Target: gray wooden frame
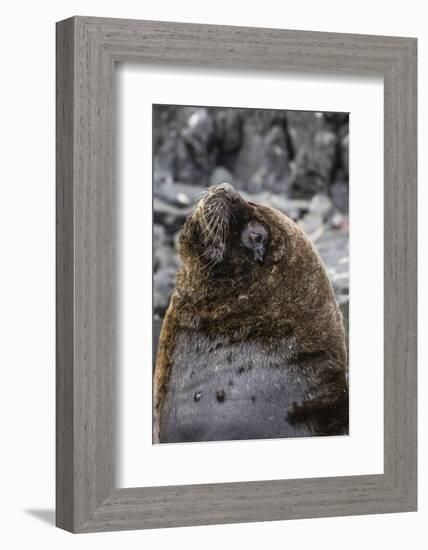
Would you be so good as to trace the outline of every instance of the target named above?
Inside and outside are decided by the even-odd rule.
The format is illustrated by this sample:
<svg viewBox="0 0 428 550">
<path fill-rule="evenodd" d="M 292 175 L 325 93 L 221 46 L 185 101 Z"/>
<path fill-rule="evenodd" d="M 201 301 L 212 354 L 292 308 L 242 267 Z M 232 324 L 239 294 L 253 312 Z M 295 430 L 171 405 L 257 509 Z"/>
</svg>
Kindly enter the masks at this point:
<svg viewBox="0 0 428 550">
<path fill-rule="evenodd" d="M 416 267 L 416 132 L 416 39 L 406 38 L 96 18 L 76 17 L 57 23 L 57 450 L 57 526 L 73 532 L 84 532 L 362 514 L 413 511 L 417 508 Z M 164 487 L 117 489 L 114 485 L 114 461 L 115 267 L 114 263 L 115 241 L 114 135 L 114 68 L 116 62 L 135 62 L 270 71 L 328 72 L 384 76 L 385 279 L 384 348 L 384 473 L 377 475 Z"/>
</svg>

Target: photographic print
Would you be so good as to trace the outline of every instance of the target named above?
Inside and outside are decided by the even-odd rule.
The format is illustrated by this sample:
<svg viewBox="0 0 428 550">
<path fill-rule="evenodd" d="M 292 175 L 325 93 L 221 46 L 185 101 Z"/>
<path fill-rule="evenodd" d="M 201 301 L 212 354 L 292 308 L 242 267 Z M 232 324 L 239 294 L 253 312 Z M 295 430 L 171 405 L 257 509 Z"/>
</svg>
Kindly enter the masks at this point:
<svg viewBox="0 0 428 550">
<path fill-rule="evenodd" d="M 56 526 L 78 533 L 413 511 L 417 509 L 417 215 L 417 42 L 415 38 L 290 30 L 90 17 L 72 17 L 57 23 L 56 56 L 57 123 L 56 140 Z M 349 355 L 347 348 L 349 276 L 351 292 Z M 351 258 L 348 265 L 348 232 Z"/>
<path fill-rule="evenodd" d="M 153 443 L 168 443 L 347 435 L 349 431 L 348 397 L 349 225 L 349 114 L 345 113 L 153 104 L 153 359 Z"/>
</svg>

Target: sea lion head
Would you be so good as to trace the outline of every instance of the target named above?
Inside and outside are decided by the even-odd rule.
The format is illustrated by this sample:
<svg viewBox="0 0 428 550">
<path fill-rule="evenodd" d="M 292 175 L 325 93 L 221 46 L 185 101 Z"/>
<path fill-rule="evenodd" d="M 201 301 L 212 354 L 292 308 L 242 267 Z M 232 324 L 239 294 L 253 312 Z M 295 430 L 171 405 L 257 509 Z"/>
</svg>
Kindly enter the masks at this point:
<svg viewBox="0 0 428 550">
<path fill-rule="evenodd" d="M 336 317 L 336 305 L 332 288 L 317 251 L 303 231 L 293 220 L 275 208 L 247 201 L 229 184 L 224 183 L 207 190 L 185 222 L 179 235 L 179 248 L 182 266 L 177 275 L 175 291 L 171 306 L 179 315 L 183 325 L 203 327 L 215 334 L 251 334 L 270 338 L 275 334 L 297 334 L 301 327 L 314 342 L 319 336 L 311 334 L 304 319 L 316 314 Z"/>
<path fill-rule="evenodd" d="M 198 203 L 193 214 L 188 217 L 181 231 L 179 241 L 181 257 L 184 263 L 191 262 L 212 277 L 250 274 L 258 270 L 261 266 L 278 260 L 280 251 L 284 251 L 286 246 L 285 233 L 278 225 L 280 213 L 270 208 L 247 201 L 228 182 L 209 188 Z"/>
</svg>

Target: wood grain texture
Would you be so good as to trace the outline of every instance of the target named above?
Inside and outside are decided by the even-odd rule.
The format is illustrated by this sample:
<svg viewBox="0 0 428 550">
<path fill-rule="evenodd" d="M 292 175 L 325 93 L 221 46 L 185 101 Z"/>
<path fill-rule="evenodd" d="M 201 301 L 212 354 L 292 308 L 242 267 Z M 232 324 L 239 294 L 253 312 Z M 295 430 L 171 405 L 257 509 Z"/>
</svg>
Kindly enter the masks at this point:
<svg viewBox="0 0 428 550">
<path fill-rule="evenodd" d="M 56 111 L 56 286 L 56 463 L 56 521 L 58 526 L 71 531 L 74 527 L 74 437 L 73 433 L 74 411 L 74 351 L 73 347 L 74 321 L 73 303 L 74 289 L 73 269 L 74 263 L 74 248 L 73 237 L 74 215 L 73 205 L 74 199 L 73 171 L 74 153 L 74 107 L 73 103 L 74 91 L 74 23 L 59 24 L 56 40 L 56 60 L 57 64 L 56 81 L 57 106 Z"/>
<path fill-rule="evenodd" d="M 143 21 L 77 17 L 57 23 L 57 525 L 72 532 L 84 532 L 358 514 L 416 511 L 417 478 L 416 423 L 416 39 Z M 385 93 L 385 325 L 385 378 L 384 475 L 376 475 L 185 486 L 121 489 L 114 489 L 115 425 L 114 418 L 115 316 L 115 207 L 113 105 L 115 61 L 148 64 L 203 66 L 223 70 L 325 72 L 383 76 Z"/>
</svg>

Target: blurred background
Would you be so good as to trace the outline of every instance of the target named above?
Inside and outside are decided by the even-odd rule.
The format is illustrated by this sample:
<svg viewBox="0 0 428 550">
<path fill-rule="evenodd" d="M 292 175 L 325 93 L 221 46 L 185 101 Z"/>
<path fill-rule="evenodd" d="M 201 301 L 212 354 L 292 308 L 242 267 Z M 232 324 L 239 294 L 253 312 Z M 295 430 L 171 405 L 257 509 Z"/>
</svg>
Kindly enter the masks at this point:
<svg viewBox="0 0 428 550">
<path fill-rule="evenodd" d="M 195 201 L 206 187 L 226 182 L 232 183 L 247 200 L 273 206 L 288 215 L 299 224 L 316 246 L 323 260 L 335 291 L 337 301 L 344 316 L 346 329 L 348 334 L 349 292 L 348 225 L 349 169 L 349 113 L 315 112 L 164 105 L 153 105 L 154 272 L 154 359 L 163 318 L 169 303 L 180 261 L 176 246 L 178 233 L 187 215 L 191 212 Z"/>
</svg>

